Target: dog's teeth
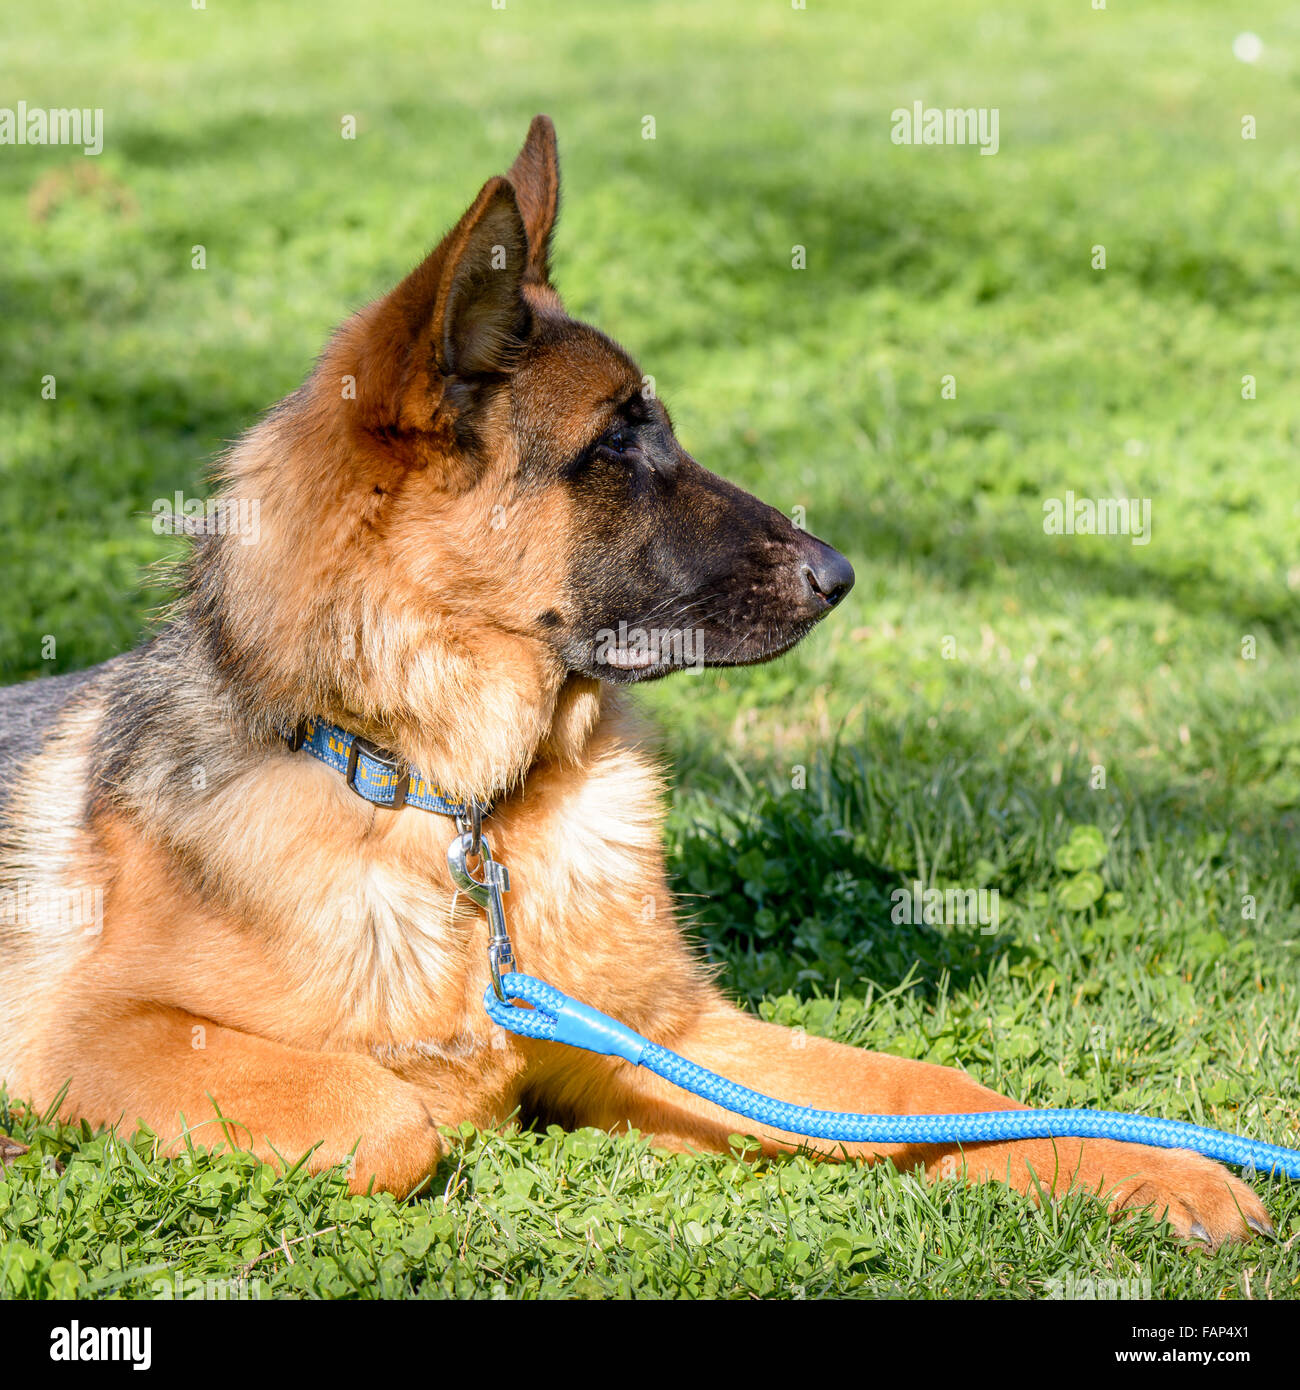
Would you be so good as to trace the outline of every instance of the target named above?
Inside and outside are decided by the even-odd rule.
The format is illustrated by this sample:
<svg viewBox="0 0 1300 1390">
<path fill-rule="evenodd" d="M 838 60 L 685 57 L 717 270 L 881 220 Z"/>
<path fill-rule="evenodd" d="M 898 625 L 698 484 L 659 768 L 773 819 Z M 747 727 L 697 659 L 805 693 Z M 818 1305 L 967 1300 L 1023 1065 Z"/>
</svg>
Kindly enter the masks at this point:
<svg viewBox="0 0 1300 1390">
<path fill-rule="evenodd" d="M 640 653 L 623 650 L 614 649 L 605 654 L 608 664 L 622 668 L 641 668 L 653 664 L 653 656 L 649 653 Z"/>
</svg>

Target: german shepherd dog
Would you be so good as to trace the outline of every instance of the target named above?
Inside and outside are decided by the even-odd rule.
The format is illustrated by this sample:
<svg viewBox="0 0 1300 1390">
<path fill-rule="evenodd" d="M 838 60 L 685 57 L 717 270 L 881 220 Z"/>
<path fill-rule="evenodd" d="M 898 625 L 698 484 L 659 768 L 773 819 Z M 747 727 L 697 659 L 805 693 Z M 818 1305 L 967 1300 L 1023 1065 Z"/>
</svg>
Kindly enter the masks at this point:
<svg viewBox="0 0 1300 1390">
<path fill-rule="evenodd" d="M 732 1080 L 802 1105 L 861 1112 L 938 1113 L 1019 1108 L 960 1071 L 792 1035 L 729 1004 L 677 922 L 661 849 L 662 777 L 620 689 L 684 665 L 681 650 L 607 635 L 689 628 L 709 666 L 756 664 L 789 650 L 844 598 L 854 578 L 846 558 L 688 456 L 637 364 L 607 336 L 565 314 L 547 264 L 559 193 L 554 127 L 539 115 L 508 175 L 490 179 L 446 238 L 397 287 L 343 324 L 308 377 L 223 457 L 216 499 L 259 503 L 257 539 L 205 524 L 187 554 L 181 596 L 167 623 L 143 646 L 91 670 L 4 690 L 0 707 L 0 1073 L 12 1097 L 99 1125 L 150 1126 L 168 1153 L 194 1142 L 245 1146 L 267 1161 L 346 1166 L 355 1189 L 417 1190 L 445 1154 L 440 1126 L 504 1123 L 515 1111 L 573 1126 L 636 1127 L 664 1147 L 721 1150 L 749 1123 L 620 1060 L 503 1034 L 484 1013 L 490 977 L 484 913 L 454 885 L 447 860 L 458 822 L 402 797 L 426 787 L 486 807 L 490 850 L 510 871 L 509 926 L 521 968 Z M 1219 1165 L 1194 1154 L 1093 1139 L 950 1145 L 852 1146 L 827 1155 L 1005 1182 L 1033 1197 L 1087 1188 L 1117 1212 L 1150 1207 L 1185 1237 L 1211 1243 L 1270 1229 L 1257 1196 Z M 397 770 L 385 805 L 298 741 L 312 728 Z M 761 1134 L 768 1155 L 799 1147 L 797 1135 Z M 82 893 L 93 914 L 47 910 Z"/>
</svg>

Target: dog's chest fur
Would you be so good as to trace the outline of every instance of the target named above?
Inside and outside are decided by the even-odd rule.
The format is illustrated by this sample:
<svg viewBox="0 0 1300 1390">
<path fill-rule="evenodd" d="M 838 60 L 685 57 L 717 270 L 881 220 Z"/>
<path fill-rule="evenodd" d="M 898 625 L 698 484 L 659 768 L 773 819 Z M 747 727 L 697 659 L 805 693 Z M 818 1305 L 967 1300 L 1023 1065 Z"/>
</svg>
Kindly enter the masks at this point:
<svg viewBox="0 0 1300 1390">
<path fill-rule="evenodd" d="M 501 1043 L 481 1007 L 488 981 L 485 916 L 451 883 L 445 855 L 456 830 L 451 819 L 412 808 L 396 813 L 360 802 L 337 773 L 302 755 L 277 750 L 199 797 L 169 796 L 153 803 L 154 824 L 148 832 L 118 820 L 100 828 L 109 860 L 125 867 L 109 898 L 103 942 L 93 947 L 100 977 L 223 1024 L 299 1046 L 365 1051 L 404 1071 L 424 1061 L 460 1061 Z M 617 715 L 602 722 L 579 764 L 541 763 L 484 823 L 494 854 L 510 871 L 506 911 L 519 965 L 594 1003 L 626 1011 L 626 979 L 673 999 L 699 978 L 678 933 L 661 860 L 660 778 L 626 722 Z"/>
<path fill-rule="evenodd" d="M 0 1056 L 20 1088 L 40 1036 L 53 1026 L 37 997 L 64 1019 L 144 1002 L 184 1011 L 194 1018 L 302 1048 L 364 1052 L 405 1075 L 426 1075 L 456 1063 L 482 1068 L 489 1055 L 518 1048 L 490 1024 L 481 1003 L 488 984 L 486 919 L 480 909 L 454 891 L 445 856 L 456 829 L 451 819 L 410 807 L 397 813 L 363 803 L 331 769 L 282 745 L 254 748 L 223 732 L 211 699 L 190 698 L 172 681 L 153 710 L 138 672 L 125 697 L 106 682 L 63 719 L 45 754 L 48 790 L 21 807 L 22 851 L 9 856 L 5 873 L 26 880 L 39 865 L 42 882 L 103 889 L 102 930 L 14 935 L 5 945 L 11 1009 L 0 1029 Z M 510 871 L 506 913 L 519 967 L 642 1029 L 670 1030 L 706 982 L 677 925 L 660 851 L 662 779 L 637 726 L 611 701 L 587 739 L 569 756 L 541 756 L 517 791 L 501 799 L 484 825 L 494 854 Z M 84 791 L 105 745 L 124 755 L 113 765 L 112 796 L 87 811 Z M 114 706 L 127 707 L 134 721 L 124 734 L 114 733 Z"/>
</svg>

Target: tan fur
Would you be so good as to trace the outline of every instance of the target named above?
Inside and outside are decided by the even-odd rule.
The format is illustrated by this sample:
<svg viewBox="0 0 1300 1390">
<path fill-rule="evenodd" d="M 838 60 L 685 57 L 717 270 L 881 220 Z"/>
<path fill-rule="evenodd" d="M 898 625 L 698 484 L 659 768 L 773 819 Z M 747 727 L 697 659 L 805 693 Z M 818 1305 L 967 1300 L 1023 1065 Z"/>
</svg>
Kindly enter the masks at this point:
<svg viewBox="0 0 1300 1390">
<path fill-rule="evenodd" d="M 661 852 L 662 779 L 645 734 L 610 687 L 568 672 L 536 625 L 539 612 L 566 607 L 565 577 L 577 522 L 564 489 L 533 484 L 520 470 L 519 421 L 563 454 L 598 434 L 610 398 L 638 377 L 626 359 L 575 331 L 508 394 L 483 390 L 473 418 L 485 471 L 460 449 L 442 361 L 451 333 L 495 363 L 502 309 L 469 307 L 480 240 L 526 227 L 524 295 L 535 325 L 562 321 L 544 257 L 558 196 L 553 135 L 540 117 L 510 179 L 491 181 L 447 239 L 399 288 L 342 328 L 309 383 L 237 446 L 224 464 L 224 495 L 261 500 L 261 542 L 213 544 L 205 561 L 222 598 L 211 663 L 186 672 L 188 698 L 204 709 L 202 740 L 181 758 L 140 761 L 85 803 L 90 741 L 103 715 L 94 695 L 66 714 L 43 752 L 64 788 L 49 799 L 27 796 L 13 811 L 17 848 L 4 873 L 106 885 L 102 935 L 11 935 L 5 946 L 0 1054 L 10 1092 L 45 1106 L 67 1085 L 64 1113 L 100 1124 L 149 1124 L 174 1152 L 185 1141 L 243 1143 L 267 1159 L 292 1161 L 316 1144 L 312 1168 L 344 1161 L 357 1143 L 352 1182 L 405 1192 L 420 1186 L 442 1154 L 438 1125 L 504 1122 L 521 1103 L 579 1124 L 647 1129 L 663 1144 L 718 1149 L 751 1125 L 623 1063 L 503 1035 L 485 1017 L 486 931 L 481 912 L 454 893 L 445 861 L 454 823 L 413 808 L 396 813 L 361 802 L 336 773 L 272 737 L 257 711 L 324 717 L 391 749 L 448 790 L 494 801 L 487 828 L 495 856 L 510 868 L 509 926 L 522 968 L 733 1079 L 789 1100 L 843 1110 L 922 1113 L 1013 1107 L 960 1072 L 791 1036 L 730 1007 L 688 947 L 676 919 Z M 859 1150 L 934 1173 L 951 1164 L 1030 1192 L 1085 1185 L 1119 1208 L 1151 1204 L 1185 1234 L 1246 1236 L 1243 1215 L 1267 1221 L 1255 1195 L 1216 1165 L 1191 1155 L 1093 1141 Z M 428 331 L 427 349 L 398 352 L 396 345 Z M 796 1144 L 794 1136 L 765 1134 L 769 1152 Z M 479 317 L 448 329 L 458 307 Z M 202 591 L 188 618 L 203 629 Z"/>
</svg>

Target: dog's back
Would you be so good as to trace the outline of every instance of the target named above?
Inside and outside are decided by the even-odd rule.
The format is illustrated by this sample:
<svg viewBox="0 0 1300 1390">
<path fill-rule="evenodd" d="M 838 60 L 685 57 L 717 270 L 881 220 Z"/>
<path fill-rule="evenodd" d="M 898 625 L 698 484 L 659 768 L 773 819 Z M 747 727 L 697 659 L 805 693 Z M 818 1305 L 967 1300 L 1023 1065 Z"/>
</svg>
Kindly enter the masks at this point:
<svg viewBox="0 0 1300 1390">
<path fill-rule="evenodd" d="M 76 673 L 40 679 L 0 689 L 0 1073 L 13 1096 L 21 1095 L 27 1072 L 22 1064 L 29 1038 L 58 989 L 63 973 L 91 947 L 100 917 L 95 905 L 102 900 L 102 886 L 76 882 L 73 848 L 82 827 L 90 783 L 89 770 L 101 703 L 98 692 L 122 658 Z"/>
<path fill-rule="evenodd" d="M 21 777 L 27 775 L 39 781 L 41 776 L 36 757 L 61 712 L 69 702 L 92 683 L 103 667 L 96 667 L 70 674 L 36 680 L 0 689 L 0 827 L 4 824 L 6 808 L 12 792 Z"/>
</svg>

